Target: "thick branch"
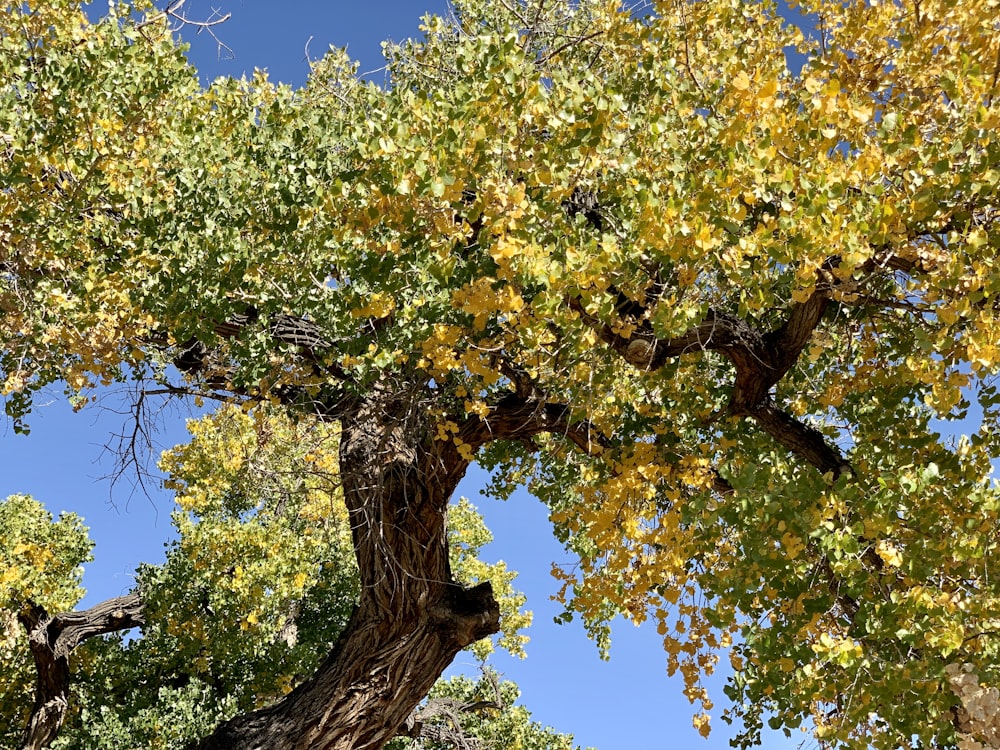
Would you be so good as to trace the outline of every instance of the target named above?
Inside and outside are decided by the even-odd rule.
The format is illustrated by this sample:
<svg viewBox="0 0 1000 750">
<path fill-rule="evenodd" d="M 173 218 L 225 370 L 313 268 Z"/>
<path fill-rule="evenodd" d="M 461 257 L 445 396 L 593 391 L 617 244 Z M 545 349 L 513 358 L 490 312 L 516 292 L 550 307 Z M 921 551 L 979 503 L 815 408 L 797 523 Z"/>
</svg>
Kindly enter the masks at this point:
<svg viewBox="0 0 1000 750">
<path fill-rule="evenodd" d="M 91 637 L 136 627 L 144 623 L 142 598 L 136 592 L 125 596 L 109 599 L 85 611 L 61 613 L 51 617 L 39 605 L 33 605 L 19 617 L 28 632 L 29 644 L 36 666 L 36 686 L 35 701 L 19 745 L 19 750 L 41 750 L 48 747 L 57 735 L 63 723 L 68 706 L 69 680 L 69 657 L 78 645 Z"/>
<path fill-rule="evenodd" d="M 492 407 L 486 417 L 471 416 L 459 425 L 458 438 L 474 450 L 492 441 L 499 440 L 529 441 L 533 437 L 542 434 L 558 435 L 569 439 L 585 452 L 592 453 L 601 451 L 607 440 L 586 420 L 571 421 L 570 408 L 563 404 L 546 402 L 541 395 L 522 397 L 515 394 L 510 394 Z"/>
<path fill-rule="evenodd" d="M 276 344 L 292 347 L 301 362 L 309 363 L 318 375 L 330 375 L 339 380 L 350 380 L 349 376 L 327 356 L 339 344 L 325 336 L 320 326 L 310 320 L 297 316 L 282 314 L 266 321 L 266 329 Z M 230 375 L 227 363 L 222 362 L 217 353 L 203 342 L 196 339 L 192 339 L 182 344 L 172 362 L 179 370 L 190 375 L 197 375 L 216 381 L 225 382 Z M 250 327 L 260 323 L 259 312 L 252 306 L 248 306 L 246 313 L 232 315 L 225 320 L 214 325 L 214 333 L 221 339 L 234 339 L 239 337 Z M 161 346 L 167 341 L 160 341 Z M 373 321 L 372 326 L 379 322 Z"/>
<path fill-rule="evenodd" d="M 663 367 L 667 361 L 689 352 L 704 351 L 737 352 L 763 346 L 763 339 L 759 333 L 740 319 L 711 309 L 703 321 L 680 336 L 667 339 L 657 338 L 647 326 L 642 326 L 628 336 L 622 336 L 610 325 L 587 312 L 579 299 L 570 299 L 570 305 L 596 334 L 625 360 L 635 367 L 645 371 L 654 371 Z"/>
<path fill-rule="evenodd" d="M 462 724 L 461 715 L 486 710 L 496 710 L 501 711 L 505 709 L 496 674 L 488 671 L 486 675 L 494 692 L 494 700 L 479 700 L 471 702 L 464 702 L 451 698 L 433 698 L 410 715 L 400 731 L 400 736 L 404 736 L 450 746 L 462 750 L 477 750 L 485 745 L 477 738 L 469 737 Z"/>
<path fill-rule="evenodd" d="M 752 418 L 781 445 L 823 473 L 832 472 L 835 477 L 851 469 L 837 448 L 827 444 L 824 436 L 776 407 L 769 399 L 769 391 L 794 365 L 829 305 L 829 295 L 838 282 L 830 270 L 838 263 L 832 258 L 821 270 L 821 283 L 807 300 L 792 305 L 784 322 L 770 332 L 762 332 L 735 316 L 710 310 L 704 320 L 679 337 L 667 339 L 656 338 L 647 323 L 625 337 L 609 324 L 586 312 L 580 300 L 570 300 L 570 305 L 612 350 L 637 369 L 648 371 L 660 369 L 671 359 L 685 353 L 700 350 L 721 352 L 732 364 L 736 371 L 728 410 L 731 415 Z"/>
<path fill-rule="evenodd" d="M 780 327 L 764 336 L 764 346 L 770 350 L 768 379 L 774 381 L 768 384 L 768 389 L 788 372 L 797 360 L 818 325 L 829 303 L 826 291 L 817 289 L 806 301 L 792 305 L 787 319 Z"/>
<path fill-rule="evenodd" d="M 765 403 L 754 408 L 750 415 L 773 439 L 792 453 L 802 458 L 823 473 L 831 473 L 835 479 L 843 474 L 852 472 L 851 466 L 840 452 L 834 447 L 828 444 L 823 434 L 769 403 Z"/>
</svg>

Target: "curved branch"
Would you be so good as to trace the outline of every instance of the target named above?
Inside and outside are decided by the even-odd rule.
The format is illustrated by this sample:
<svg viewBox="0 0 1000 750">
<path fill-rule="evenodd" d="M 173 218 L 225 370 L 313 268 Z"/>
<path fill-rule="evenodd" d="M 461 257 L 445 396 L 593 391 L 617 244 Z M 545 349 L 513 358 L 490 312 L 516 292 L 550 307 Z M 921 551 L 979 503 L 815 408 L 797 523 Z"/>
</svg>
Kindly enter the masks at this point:
<svg viewBox="0 0 1000 750">
<path fill-rule="evenodd" d="M 839 450 L 827 443 L 823 435 L 775 406 L 770 400 L 769 392 L 794 365 L 828 307 L 830 294 L 841 283 L 832 272 L 840 260 L 832 257 L 822 266 L 818 287 L 806 300 L 792 305 L 784 322 L 770 332 L 762 332 L 740 318 L 710 309 L 703 321 L 678 337 L 667 339 L 656 338 L 647 322 L 627 336 L 587 312 L 579 299 L 570 300 L 569 304 L 589 327 L 624 360 L 638 369 L 649 372 L 662 368 L 670 359 L 692 351 L 715 351 L 724 355 L 736 369 L 728 410 L 733 416 L 752 418 L 777 442 L 824 474 L 830 472 L 835 478 L 852 470 Z"/>
<path fill-rule="evenodd" d="M 253 326 L 263 325 L 274 343 L 290 349 L 291 364 L 310 368 L 313 375 L 322 380 L 333 379 L 343 382 L 352 381 L 351 375 L 342 369 L 331 355 L 345 344 L 345 340 L 330 340 L 319 325 L 309 319 L 289 314 L 280 314 L 262 321 L 258 310 L 249 304 L 244 313 L 234 314 L 213 325 L 212 332 L 220 339 L 237 339 Z M 179 344 L 171 344 L 166 333 L 160 332 L 155 338 L 146 342 L 163 351 L 170 351 L 173 355 L 172 364 L 184 374 L 199 381 L 216 395 L 211 396 L 225 401 L 225 393 L 231 393 L 235 396 L 247 396 L 246 392 L 231 383 L 235 368 L 232 362 L 228 361 L 221 347 L 208 344 L 196 337 Z M 271 393 L 285 403 L 302 405 L 305 389 L 300 387 L 282 387 Z M 374 332 L 385 320 L 381 319 L 368 322 Z M 319 410 L 329 417 L 329 410 L 325 405 Z M 358 337 L 368 337 L 367 333 L 358 330 Z"/>
<path fill-rule="evenodd" d="M 43 750 L 55 739 L 63 723 L 67 711 L 70 678 L 69 657 L 79 644 L 92 637 L 128 629 L 144 624 L 143 603 L 138 592 L 104 601 L 87 610 L 60 613 L 50 617 L 44 608 L 32 603 L 18 618 L 28 632 L 29 644 L 36 667 L 36 684 L 35 701 L 17 750 Z"/>
<path fill-rule="evenodd" d="M 829 444 L 823 434 L 776 407 L 768 402 L 757 407 L 749 414 L 773 439 L 792 453 L 802 458 L 824 474 L 831 473 L 834 479 L 844 474 L 854 473 L 852 468 L 839 450 Z"/>
<path fill-rule="evenodd" d="M 806 301 L 792 304 L 788 317 L 782 325 L 764 336 L 764 346 L 770 350 L 769 363 L 769 377 L 772 381 L 767 388 L 779 381 L 793 366 L 818 325 L 829 303 L 829 289 L 820 288 L 816 290 Z"/>
<path fill-rule="evenodd" d="M 468 736 L 460 717 L 464 714 L 487 710 L 501 711 L 507 708 L 503 700 L 496 674 L 490 671 L 484 670 L 484 676 L 493 690 L 495 697 L 491 700 L 481 700 L 465 702 L 452 698 L 433 698 L 428 700 L 425 705 L 413 711 L 399 731 L 399 735 L 448 745 L 465 750 L 476 750 L 484 746 L 481 740 Z"/>
<path fill-rule="evenodd" d="M 586 453 L 598 453 L 606 446 L 607 440 L 595 427 L 585 420 L 572 421 L 569 407 L 564 404 L 547 402 L 540 396 L 521 397 L 516 394 L 510 394 L 492 407 L 485 417 L 472 416 L 460 423 L 458 434 L 460 440 L 475 449 L 496 440 L 527 441 L 540 434 L 558 435 L 569 439 Z"/>
<path fill-rule="evenodd" d="M 651 372 L 662 368 L 668 360 L 693 351 L 716 351 L 734 353 L 744 350 L 763 348 L 764 340 L 761 334 L 741 319 L 715 310 L 709 310 L 704 320 L 678 337 L 666 339 L 657 338 L 648 325 L 644 325 L 628 336 L 622 336 L 610 325 L 587 312 L 579 299 L 570 299 L 569 305 L 597 335 L 626 361 L 638 369 Z"/>
</svg>

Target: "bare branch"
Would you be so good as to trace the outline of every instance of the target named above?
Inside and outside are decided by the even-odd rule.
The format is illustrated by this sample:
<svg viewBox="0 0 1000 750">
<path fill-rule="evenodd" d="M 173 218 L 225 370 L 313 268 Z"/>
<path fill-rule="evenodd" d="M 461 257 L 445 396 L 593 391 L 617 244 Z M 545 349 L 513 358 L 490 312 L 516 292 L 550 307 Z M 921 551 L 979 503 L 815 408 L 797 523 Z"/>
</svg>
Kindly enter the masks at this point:
<svg viewBox="0 0 1000 750">
<path fill-rule="evenodd" d="M 493 692 L 493 698 L 468 702 L 464 702 L 451 698 L 433 698 L 428 700 L 425 705 L 411 713 L 399 732 L 399 736 L 421 739 L 444 744 L 463 750 L 478 750 L 485 747 L 481 740 L 469 736 L 462 725 L 461 715 L 486 710 L 502 711 L 507 708 L 502 698 L 498 679 L 496 673 L 490 670 L 482 669 L 484 680 L 488 682 Z"/>
<path fill-rule="evenodd" d="M 169 29 L 171 33 L 176 33 L 186 27 L 195 28 L 198 35 L 205 30 L 217 44 L 220 58 L 224 49 L 230 58 L 234 57 L 233 50 L 219 38 L 215 32 L 214 28 L 228 21 L 231 17 L 231 13 L 221 14 L 217 9 L 213 9 L 212 14 L 205 20 L 200 21 L 192 19 L 184 15 L 181 10 L 187 0 L 170 0 L 163 10 L 152 14 L 136 24 L 136 28 L 140 31 L 147 27 L 159 22 L 173 21 L 177 23 Z"/>
<path fill-rule="evenodd" d="M 588 34 L 571 39 L 558 47 L 549 53 L 538 62 L 539 66 L 544 65 L 566 50 L 574 46 L 604 34 L 604 30 L 599 30 Z"/>
</svg>

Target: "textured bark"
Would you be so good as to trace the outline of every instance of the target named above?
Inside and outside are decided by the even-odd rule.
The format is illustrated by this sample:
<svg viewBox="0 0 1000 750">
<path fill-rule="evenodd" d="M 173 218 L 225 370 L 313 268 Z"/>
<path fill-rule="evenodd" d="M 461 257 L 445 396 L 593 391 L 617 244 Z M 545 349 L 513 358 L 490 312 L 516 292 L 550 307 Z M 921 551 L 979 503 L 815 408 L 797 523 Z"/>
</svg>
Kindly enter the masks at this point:
<svg viewBox="0 0 1000 750">
<path fill-rule="evenodd" d="M 379 612 L 370 597 L 356 610 L 332 654 L 312 678 L 274 706 L 229 721 L 200 744 L 199 748 L 217 750 L 248 750 L 252 748 L 308 748 L 318 750 L 380 748 L 392 737 L 462 647 L 497 630 L 499 611 L 488 582 L 468 591 L 455 585 L 441 586 L 441 599 L 418 614 Z"/>
<path fill-rule="evenodd" d="M 494 699 L 463 702 L 450 698 L 434 698 L 411 714 L 399 732 L 399 736 L 409 737 L 461 750 L 479 750 L 490 746 L 488 742 L 469 736 L 463 727 L 461 715 L 481 711 L 502 711 L 506 708 L 501 693 L 497 675 L 492 672 L 483 672 L 490 681 L 494 691 Z"/>
<path fill-rule="evenodd" d="M 61 728 L 67 711 L 70 678 L 69 657 L 78 645 L 91 637 L 139 626 L 143 623 L 142 602 L 138 593 L 107 600 L 87 610 L 62 613 L 50 617 L 42 607 L 34 605 L 20 615 L 20 620 L 28 632 L 29 642 L 36 668 L 36 688 L 34 704 L 17 750 L 42 750 L 50 745 Z"/>
<path fill-rule="evenodd" d="M 275 705 L 229 721 L 198 746 L 204 749 L 297 748 L 317 750 L 379 748 L 391 739 L 456 654 L 466 646 L 499 630 L 499 609 L 488 582 L 467 590 L 453 581 L 449 567 L 446 522 L 448 500 L 468 465 L 455 452 L 437 450 L 426 423 L 408 400 L 380 387 L 372 398 L 353 405 L 342 415 L 340 474 L 361 578 L 361 599 L 331 654 L 314 676 Z"/>
<path fill-rule="evenodd" d="M 199 750 L 286 748 L 318 750 L 378 749 L 399 732 L 439 676 L 462 648 L 499 630 L 499 609 L 488 582 L 468 589 L 453 581 L 448 560 L 447 506 L 468 465 L 452 441 L 434 441 L 427 418 L 427 392 L 419 398 L 394 394 L 380 385 L 369 399 L 344 407 L 338 415 L 342 425 L 340 471 L 362 583 L 359 603 L 332 652 L 314 676 L 273 706 L 229 720 L 198 745 Z M 485 419 L 469 419 L 459 427 L 464 442 L 473 447 L 493 439 L 527 439 L 541 432 L 557 432 L 586 443 L 585 428 L 565 422 L 565 409 L 513 396 L 496 405 Z"/>
</svg>

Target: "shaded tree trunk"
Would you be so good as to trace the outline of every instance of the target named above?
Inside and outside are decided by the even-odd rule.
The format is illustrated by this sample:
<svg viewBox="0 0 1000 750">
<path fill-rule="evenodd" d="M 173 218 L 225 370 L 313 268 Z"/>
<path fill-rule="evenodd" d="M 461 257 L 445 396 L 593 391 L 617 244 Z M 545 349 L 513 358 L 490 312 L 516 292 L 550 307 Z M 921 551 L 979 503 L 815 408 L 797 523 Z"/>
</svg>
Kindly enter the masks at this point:
<svg viewBox="0 0 1000 750">
<path fill-rule="evenodd" d="M 362 583 L 360 601 L 330 655 L 314 676 L 273 706 L 229 720 L 198 745 L 199 750 L 249 750 L 253 748 L 296 748 L 316 750 L 378 749 L 393 737 L 453 658 L 464 647 L 499 630 L 499 609 L 488 582 L 468 589 L 452 581 L 446 535 L 448 502 L 469 463 L 449 445 L 433 441 L 422 409 L 392 394 L 375 397 L 348 408 L 342 417 L 340 471 Z"/>
<path fill-rule="evenodd" d="M 331 655 L 312 678 L 274 706 L 230 720 L 197 746 L 202 750 L 239 750 L 257 748 L 307 748 L 319 750 L 380 748 L 393 737 L 458 652 L 468 644 L 497 630 L 499 611 L 488 582 L 467 591 L 452 585 L 437 603 L 412 614 L 393 617 L 359 605 Z"/>
</svg>

